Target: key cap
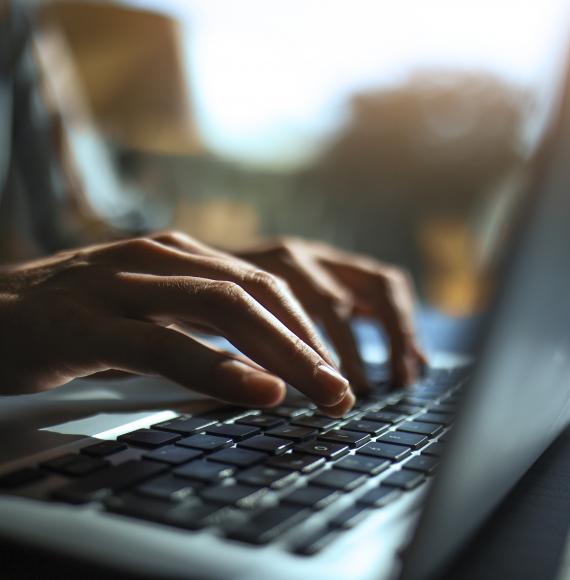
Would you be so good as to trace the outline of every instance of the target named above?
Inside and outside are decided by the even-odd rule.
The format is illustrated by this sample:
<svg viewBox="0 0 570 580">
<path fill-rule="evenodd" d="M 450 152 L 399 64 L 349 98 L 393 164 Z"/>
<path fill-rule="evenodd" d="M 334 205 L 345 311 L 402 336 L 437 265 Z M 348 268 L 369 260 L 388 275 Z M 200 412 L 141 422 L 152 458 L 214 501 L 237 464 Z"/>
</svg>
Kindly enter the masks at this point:
<svg viewBox="0 0 570 580">
<path fill-rule="evenodd" d="M 419 455 L 414 457 L 404 464 L 405 469 L 417 471 L 426 475 L 430 475 L 435 472 L 439 464 L 439 460 L 433 457 L 426 456 L 422 455 Z"/>
<path fill-rule="evenodd" d="M 132 445 L 150 448 L 156 448 L 173 442 L 180 438 L 178 434 L 150 429 L 140 429 L 126 434 L 118 436 L 118 440 L 125 442 Z"/>
<path fill-rule="evenodd" d="M 58 472 L 62 474 L 73 477 L 75 476 L 80 477 L 85 476 L 110 466 L 109 462 L 103 459 L 82 456 L 78 455 L 69 463 Z"/>
<path fill-rule="evenodd" d="M 218 451 L 208 456 L 208 460 L 233 465 L 240 467 L 249 467 L 262 461 L 267 458 L 267 454 L 238 448 L 231 448 Z"/>
<path fill-rule="evenodd" d="M 233 444 L 233 440 L 227 437 L 214 436 L 214 435 L 197 434 L 178 440 L 174 445 L 179 446 L 197 449 L 207 452 L 214 451 L 229 447 Z"/>
<path fill-rule="evenodd" d="M 393 460 L 391 461 L 399 461 L 411 454 L 410 448 L 402 446 L 379 442 L 370 442 L 357 451 L 357 455 L 361 454 Z"/>
<path fill-rule="evenodd" d="M 379 508 L 384 507 L 399 497 L 400 497 L 401 493 L 399 490 L 391 487 L 384 487 L 380 486 L 369 491 L 361 497 L 357 499 L 357 503 L 365 506 Z"/>
<path fill-rule="evenodd" d="M 398 426 L 398 431 L 413 433 L 434 437 L 442 431 L 442 426 L 430 423 L 425 423 L 418 421 L 407 421 Z"/>
<path fill-rule="evenodd" d="M 309 413 L 309 409 L 296 407 L 284 406 L 279 406 L 265 410 L 266 414 L 273 415 L 287 419 L 292 419 Z"/>
<path fill-rule="evenodd" d="M 267 435 L 285 439 L 289 439 L 295 441 L 303 441 L 315 436 L 319 433 L 316 429 L 312 429 L 290 425 L 286 425 L 284 426 L 275 428 L 266 432 Z"/>
<path fill-rule="evenodd" d="M 454 419 L 453 415 L 445 413 L 432 412 L 428 412 L 420 415 L 415 418 L 419 421 L 422 421 L 426 423 L 432 423 L 438 425 L 442 425 L 447 426 L 451 424 Z"/>
<path fill-rule="evenodd" d="M 309 473 L 319 468 L 325 464 L 325 458 L 321 457 L 301 454 L 293 452 L 281 456 L 273 457 L 267 461 L 267 465 L 269 466 L 306 473 Z"/>
<path fill-rule="evenodd" d="M 180 465 L 202 456 L 202 452 L 194 449 L 187 449 L 173 445 L 170 445 L 153 451 L 144 455 L 143 458 L 146 459 L 166 463 L 172 465 Z"/>
<path fill-rule="evenodd" d="M 264 465 L 259 465 L 241 472 L 236 475 L 236 480 L 241 483 L 259 487 L 270 487 L 274 489 L 281 489 L 297 481 L 299 473 L 287 471 Z"/>
<path fill-rule="evenodd" d="M 276 455 L 282 454 L 290 448 L 293 447 L 291 441 L 262 435 L 257 435 L 238 444 L 238 447 L 242 447 Z"/>
<path fill-rule="evenodd" d="M 261 428 L 262 429 L 269 429 L 283 425 L 286 423 L 285 419 L 278 417 L 263 414 L 261 415 L 253 415 L 247 416 L 236 421 L 237 424 L 247 425 Z"/>
<path fill-rule="evenodd" d="M 25 486 L 45 478 L 47 474 L 39 469 L 32 467 L 26 467 L 0 476 L 0 489 L 13 489 Z"/>
<path fill-rule="evenodd" d="M 308 536 L 303 536 L 298 543 L 293 545 L 293 551 L 299 555 L 310 556 L 318 553 L 332 544 L 339 535 L 336 530 L 331 530 L 328 528 L 322 528 L 313 532 Z"/>
<path fill-rule="evenodd" d="M 365 505 L 354 505 L 344 509 L 333 516 L 329 522 L 329 526 L 334 528 L 349 529 L 362 522 L 371 512 Z"/>
<path fill-rule="evenodd" d="M 53 493 L 54 499 L 76 504 L 86 503 L 95 500 L 102 499 L 110 494 L 135 485 L 162 473 L 168 468 L 162 464 L 154 462 L 130 460 L 123 463 L 94 473 L 86 477 L 57 489 Z"/>
<path fill-rule="evenodd" d="M 391 464 L 391 462 L 385 459 L 380 459 L 363 455 L 348 455 L 335 464 L 335 468 L 372 475 L 376 475 L 388 468 Z"/>
<path fill-rule="evenodd" d="M 214 418 L 185 417 L 178 418 L 169 420 L 153 425 L 152 428 L 155 429 L 173 432 L 182 435 L 189 435 L 192 433 L 203 430 L 207 427 L 218 423 Z"/>
<path fill-rule="evenodd" d="M 236 441 L 240 441 L 257 434 L 261 432 L 260 428 L 245 425 L 231 424 L 225 424 L 211 427 L 206 430 L 208 434 L 228 437 Z"/>
<path fill-rule="evenodd" d="M 370 412 L 364 415 L 363 419 L 368 420 L 381 422 L 393 424 L 405 419 L 407 415 L 395 412 L 384 411 L 382 410 L 375 412 Z"/>
<path fill-rule="evenodd" d="M 340 421 L 337 419 L 333 419 L 325 417 L 318 417 L 314 415 L 304 416 L 293 420 L 290 422 L 294 425 L 308 428 L 321 430 L 330 429 L 336 425 Z"/>
<path fill-rule="evenodd" d="M 228 465 L 224 465 L 200 459 L 191 462 L 175 469 L 173 473 L 178 476 L 197 480 L 205 482 L 215 482 L 221 479 L 232 476 L 235 471 L 235 467 Z"/>
<path fill-rule="evenodd" d="M 425 479 L 424 475 L 413 471 L 409 471 L 405 469 L 402 469 L 391 474 L 381 482 L 383 486 L 391 487 L 395 487 L 400 489 L 409 490 L 413 489 L 420 485 Z"/>
<path fill-rule="evenodd" d="M 228 533 L 228 537 L 238 540 L 254 544 L 265 544 L 280 536 L 285 532 L 294 526 L 303 521 L 310 512 L 305 508 L 301 506 L 291 505 L 281 505 L 269 508 L 255 515 L 245 526 L 241 526 Z"/>
<path fill-rule="evenodd" d="M 315 441 L 313 442 L 307 442 L 296 445 L 294 450 L 297 452 L 321 456 L 330 459 L 337 459 L 345 455 L 349 452 L 349 447 L 345 445 L 323 441 Z"/>
<path fill-rule="evenodd" d="M 437 443 L 433 443 L 424 449 L 422 452 L 423 455 L 427 455 L 432 456 L 439 457 L 443 454 L 444 450 L 444 446 L 445 447 L 443 443 L 435 442 Z"/>
<path fill-rule="evenodd" d="M 194 494 L 197 490 L 201 488 L 203 484 L 183 478 L 175 476 L 171 474 L 166 474 L 145 482 L 134 489 L 135 493 L 162 500 L 171 501 L 181 501 Z"/>
<path fill-rule="evenodd" d="M 315 477 L 310 480 L 312 485 L 327 487 L 346 492 L 355 489 L 367 481 L 367 476 L 361 473 L 339 470 L 334 468 L 323 471 Z"/>
<path fill-rule="evenodd" d="M 444 401 L 446 402 L 439 403 L 429 408 L 427 412 L 444 413 L 454 415 L 457 410 L 457 405 Z"/>
<path fill-rule="evenodd" d="M 40 466 L 45 469 L 64 475 L 73 476 L 83 476 L 109 466 L 108 462 L 102 459 L 87 457 L 73 453 L 69 453 L 62 456 L 57 457 L 41 463 Z"/>
<path fill-rule="evenodd" d="M 380 423 L 372 421 L 364 420 L 353 420 L 343 425 L 343 429 L 351 431 L 354 431 L 366 433 L 373 435 L 376 435 L 386 430 L 390 427 L 390 423 Z"/>
<path fill-rule="evenodd" d="M 127 444 L 119 441 L 101 441 L 101 442 L 90 445 L 81 449 L 80 452 L 89 456 L 102 458 L 119 452 L 127 449 Z"/>
<path fill-rule="evenodd" d="M 321 440 L 342 443 L 350 446 L 351 447 L 358 447 L 370 441 L 370 435 L 362 433 L 340 430 L 332 430 L 320 435 L 318 439 Z"/>
<path fill-rule="evenodd" d="M 298 488 L 282 498 L 282 501 L 287 504 L 292 504 L 299 505 L 310 508 L 314 510 L 318 510 L 322 509 L 338 499 L 340 495 L 336 490 L 328 488 L 313 486 L 307 486 Z"/>
<path fill-rule="evenodd" d="M 426 436 L 403 432 L 397 430 L 383 435 L 378 438 L 377 442 L 384 442 L 399 445 L 410 447 L 413 449 L 418 449 L 427 443 L 428 439 Z"/>
<path fill-rule="evenodd" d="M 415 405 L 407 405 L 397 403 L 399 404 L 389 405 L 384 408 L 385 411 L 400 413 L 407 415 L 413 414 L 422 410 L 423 407 Z"/>
<path fill-rule="evenodd" d="M 238 507 L 250 509 L 256 506 L 267 492 L 265 488 L 261 488 L 240 484 L 235 484 L 231 485 L 219 485 L 202 490 L 201 496 L 204 500 L 215 503 L 220 503 L 226 505 L 234 505 Z"/>
</svg>

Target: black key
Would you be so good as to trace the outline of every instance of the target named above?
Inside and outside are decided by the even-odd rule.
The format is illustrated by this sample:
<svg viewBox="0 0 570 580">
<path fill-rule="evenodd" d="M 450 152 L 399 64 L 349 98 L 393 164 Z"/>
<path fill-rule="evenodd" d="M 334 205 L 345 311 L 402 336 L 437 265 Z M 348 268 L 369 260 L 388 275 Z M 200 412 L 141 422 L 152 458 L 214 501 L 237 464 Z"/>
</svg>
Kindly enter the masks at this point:
<svg viewBox="0 0 570 580">
<path fill-rule="evenodd" d="M 239 424 L 253 426 L 258 427 L 262 429 L 270 429 L 282 425 L 286 423 L 285 419 L 273 416 L 266 415 L 262 414 L 263 415 L 252 415 L 244 417 L 235 422 Z"/>
<path fill-rule="evenodd" d="M 333 430 L 319 435 L 319 440 L 332 441 L 332 442 L 343 443 L 352 447 L 358 447 L 370 441 L 370 435 L 362 433 L 340 430 Z"/>
<path fill-rule="evenodd" d="M 331 530 L 327 528 L 322 528 L 313 532 L 308 536 L 303 536 L 293 547 L 293 549 L 296 554 L 308 556 L 315 555 L 332 544 L 339 534 L 337 531 Z"/>
<path fill-rule="evenodd" d="M 152 428 L 155 429 L 173 432 L 182 435 L 189 435 L 195 432 L 204 430 L 208 426 L 216 424 L 218 421 L 212 418 L 188 417 L 180 417 L 153 425 Z"/>
<path fill-rule="evenodd" d="M 270 415 L 273 415 L 287 419 L 292 419 L 309 413 L 309 409 L 290 406 L 281 406 L 268 409 L 265 412 Z"/>
<path fill-rule="evenodd" d="M 415 407 L 419 407 L 424 408 L 428 406 L 431 402 L 434 395 L 431 393 L 425 393 L 419 392 L 414 396 L 407 396 L 401 399 L 398 404 L 402 404 L 409 405 Z"/>
<path fill-rule="evenodd" d="M 376 435 L 386 430 L 390 427 L 390 423 L 381 423 L 373 421 L 363 420 L 353 420 L 343 425 L 343 429 L 348 430 L 366 433 L 373 435 Z"/>
<path fill-rule="evenodd" d="M 370 412 L 364 415 L 363 419 L 368 420 L 389 423 L 393 424 L 405 419 L 407 415 L 400 413 L 381 410 L 376 412 Z"/>
<path fill-rule="evenodd" d="M 329 525 L 334 528 L 348 529 L 353 527 L 363 521 L 372 512 L 363 505 L 355 505 L 344 509 L 331 518 Z"/>
<path fill-rule="evenodd" d="M 335 468 L 344 469 L 350 471 L 372 475 L 380 473 L 386 469 L 392 464 L 388 459 L 380 459 L 363 455 L 349 455 L 335 464 Z"/>
<path fill-rule="evenodd" d="M 335 469 L 334 468 L 323 471 L 315 477 L 311 479 L 311 485 L 315 485 L 332 488 L 341 491 L 350 491 L 358 487 L 367 481 L 367 476 L 360 473 Z"/>
<path fill-rule="evenodd" d="M 447 413 L 431 412 L 427 412 L 416 417 L 417 421 L 422 421 L 426 423 L 430 423 L 447 426 L 451 424 L 454 420 L 454 415 Z"/>
<path fill-rule="evenodd" d="M 385 411 L 389 411 L 393 412 L 402 413 L 407 415 L 415 413 L 421 411 L 423 407 L 415 405 L 407 405 L 397 403 L 399 404 L 389 405 L 384 408 Z"/>
<path fill-rule="evenodd" d="M 142 458 L 165 463 L 172 465 L 180 465 L 202 456 L 202 452 L 194 449 L 188 449 L 173 445 L 160 448 L 144 455 Z"/>
<path fill-rule="evenodd" d="M 457 405 L 456 405 L 446 401 L 430 407 L 429 411 L 437 413 L 447 413 L 452 415 L 456 413 L 457 409 Z"/>
<path fill-rule="evenodd" d="M 384 507 L 396 499 L 402 494 L 398 489 L 380 486 L 369 491 L 357 500 L 357 503 L 366 506 L 377 508 Z"/>
<path fill-rule="evenodd" d="M 313 415 L 297 418 L 291 421 L 293 425 L 315 429 L 323 430 L 333 428 L 340 420 L 326 417 L 320 417 Z"/>
<path fill-rule="evenodd" d="M 265 544 L 280 536 L 286 531 L 304 520 L 309 512 L 305 507 L 293 505 L 279 505 L 281 506 L 269 508 L 257 514 L 250 520 L 246 526 L 241 526 L 228 533 L 229 538 L 255 544 Z"/>
<path fill-rule="evenodd" d="M 299 453 L 287 453 L 287 454 L 269 459 L 266 464 L 269 466 L 295 471 L 299 471 L 305 473 L 310 473 L 325 464 L 325 459 L 322 457 L 308 455 L 304 455 Z"/>
<path fill-rule="evenodd" d="M 238 447 L 242 447 L 272 454 L 278 455 L 283 453 L 293 446 L 292 445 L 291 441 L 262 435 L 258 435 L 238 444 Z"/>
<path fill-rule="evenodd" d="M 425 436 L 408 433 L 397 430 L 383 435 L 378 438 L 377 442 L 384 442 L 399 445 L 410 447 L 414 449 L 420 448 L 428 442 L 428 438 Z"/>
<path fill-rule="evenodd" d="M 113 492 L 120 491 L 163 473 L 167 468 L 162 464 L 154 462 L 130 460 L 123 463 L 92 474 L 86 477 L 54 491 L 53 498 L 71 503 L 79 504 L 103 498 Z"/>
<path fill-rule="evenodd" d="M 119 441 L 102 441 L 86 447 L 80 449 L 81 453 L 94 457 L 106 457 L 124 450 L 127 449 L 127 444 Z"/>
<path fill-rule="evenodd" d="M 118 437 L 118 440 L 125 442 L 131 445 L 152 448 L 159 447 L 173 442 L 180 438 L 180 435 L 173 433 L 149 429 L 140 429 L 129 433 L 125 434 Z"/>
<path fill-rule="evenodd" d="M 224 465 L 204 460 L 198 460 L 189 463 L 178 468 L 173 472 L 175 475 L 206 482 L 214 482 L 224 478 L 232 476 L 235 470 L 234 466 L 228 465 Z"/>
<path fill-rule="evenodd" d="M 280 489 L 295 482 L 298 478 L 298 473 L 287 471 L 269 466 L 262 465 L 248 469 L 237 474 L 236 478 L 238 482 L 261 487 L 270 487 L 274 489 Z"/>
<path fill-rule="evenodd" d="M 36 468 L 30 467 L 26 467 L 0 476 L 0 489 L 13 489 L 27 485 L 46 477 L 46 473 Z"/>
<path fill-rule="evenodd" d="M 194 494 L 196 490 L 200 489 L 202 484 L 169 474 L 166 474 L 154 479 L 147 481 L 136 488 L 135 492 L 139 494 L 158 499 L 170 501 L 181 501 Z"/>
<path fill-rule="evenodd" d="M 267 494 L 267 489 L 240 484 L 232 485 L 220 485 L 207 488 L 201 491 L 201 496 L 204 500 L 215 503 L 220 503 L 226 505 L 234 505 L 242 508 L 246 508 L 250 509 L 257 506 L 262 499 Z"/>
<path fill-rule="evenodd" d="M 437 442 L 432 444 L 425 448 L 422 452 L 423 455 L 427 455 L 432 456 L 439 457 L 443 454 L 445 447 L 443 443 L 442 443 Z"/>
<path fill-rule="evenodd" d="M 208 456 L 209 460 L 238 466 L 239 467 L 249 467 L 267 458 L 267 454 L 238 448 L 230 448 L 218 451 Z"/>
<path fill-rule="evenodd" d="M 272 429 L 266 432 L 267 435 L 297 441 L 303 441 L 315 436 L 319 433 L 317 430 L 308 428 L 291 425 L 286 425 Z"/>
<path fill-rule="evenodd" d="M 359 449 L 357 453 L 359 454 L 370 455 L 375 457 L 379 457 L 395 461 L 399 461 L 409 455 L 410 455 L 410 449 L 403 446 L 380 442 L 371 442 Z"/>
<path fill-rule="evenodd" d="M 228 447 L 229 447 L 233 444 L 233 440 L 227 437 L 222 437 L 213 435 L 197 434 L 177 441 L 174 445 L 197 449 L 207 452 L 214 451 Z"/>
<path fill-rule="evenodd" d="M 76 456 L 73 460 L 60 470 L 59 473 L 69 476 L 75 476 L 79 477 L 88 475 L 105 468 L 109 466 L 109 462 L 103 459 L 80 456 Z"/>
<path fill-rule="evenodd" d="M 415 488 L 425 480 L 425 475 L 413 471 L 409 471 L 404 468 L 389 475 L 386 479 L 382 480 L 382 486 L 393 487 L 406 490 L 410 490 Z"/>
<path fill-rule="evenodd" d="M 67 453 L 67 454 L 50 459 L 40 463 L 40 467 L 52 471 L 59 473 L 78 457 L 78 455 L 71 453 Z"/>
<path fill-rule="evenodd" d="M 415 421 L 407 421 L 398 426 L 398 431 L 401 431 L 430 436 L 428 437 L 433 437 L 440 433 L 443 430 L 441 425 L 438 425 L 430 423 L 426 423 L 413 420 Z"/>
<path fill-rule="evenodd" d="M 220 510 L 220 505 L 207 504 L 196 498 L 182 504 L 170 503 L 133 494 L 127 494 L 119 497 L 115 496 L 108 499 L 105 503 L 105 507 L 110 512 L 188 529 L 196 530 L 205 526 L 208 518 Z"/>
<path fill-rule="evenodd" d="M 433 457 L 426 456 L 422 455 L 419 455 L 414 457 L 404 464 L 405 469 L 417 471 L 426 475 L 430 475 L 435 472 L 439 464 L 439 460 Z"/>
<path fill-rule="evenodd" d="M 337 459 L 345 455 L 349 452 L 349 447 L 345 445 L 323 441 L 315 441 L 313 442 L 307 442 L 296 445 L 295 451 L 302 453 L 307 453 L 312 455 L 316 455 L 330 459 Z"/>
<path fill-rule="evenodd" d="M 208 434 L 228 437 L 234 440 L 239 441 L 260 433 L 260 428 L 245 425 L 231 424 L 224 424 L 217 426 L 211 427 L 206 430 Z"/>
<path fill-rule="evenodd" d="M 295 490 L 282 498 L 283 503 L 305 506 L 315 510 L 322 509 L 329 505 L 340 497 L 339 493 L 333 489 L 308 485 Z"/>
</svg>

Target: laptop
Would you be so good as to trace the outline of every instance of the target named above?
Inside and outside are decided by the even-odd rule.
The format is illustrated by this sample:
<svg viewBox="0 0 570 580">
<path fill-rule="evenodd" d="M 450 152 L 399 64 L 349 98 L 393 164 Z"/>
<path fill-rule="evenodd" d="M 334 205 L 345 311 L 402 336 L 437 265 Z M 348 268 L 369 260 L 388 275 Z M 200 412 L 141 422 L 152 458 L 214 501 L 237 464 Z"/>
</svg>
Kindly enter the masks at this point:
<svg viewBox="0 0 570 580">
<path fill-rule="evenodd" d="M 503 265 L 503 275 L 492 310 L 480 334 L 474 364 L 431 366 L 413 391 L 395 392 L 387 389 L 387 372 L 382 364 L 370 364 L 369 373 L 377 389 L 339 421 L 320 415 L 307 399 L 293 393 L 278 408 L 262 411 L 200 402 L 132 412 L 116 412 L 122 401 L 107 403 L 107 413 L 81 416 L 81 394 L 47 408 L 75 418 L 48 429 L 37 428 L 46 420 L 30 398 L 24 399 L 25 421 L 5 421 L 0 470 L 0 536 L 85 561 L 149 577 L 217 579 L 292 580 L 311 578 L 374 580 L 423 580 L 435 576 L 469 539 L 518 480 L 563 429 L 570 419 L 570 269 L 568 265 L 570 198 L 570 92 L 553 61 L 546 135 L 534 158 L 535 167 Z M 132 391 L 145 389 L 144 379 L 134 380 Z M 4 399 L 4 409 L 17 411 L 17 404 Z"/>
</svg>

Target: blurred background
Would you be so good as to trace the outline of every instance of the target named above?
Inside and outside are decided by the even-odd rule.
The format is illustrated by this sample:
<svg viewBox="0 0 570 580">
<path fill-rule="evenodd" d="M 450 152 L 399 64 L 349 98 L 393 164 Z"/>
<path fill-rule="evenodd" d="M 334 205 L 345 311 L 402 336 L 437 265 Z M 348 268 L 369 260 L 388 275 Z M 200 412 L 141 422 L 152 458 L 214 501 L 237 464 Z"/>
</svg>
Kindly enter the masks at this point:
<svg viewBox="0 0 570 580">
<path fill-rule="evenodd" d="M 548 79 L 559 65 L 552 39 L 561 33 L 561 2 L 506 0 L 457 1 L 311 0 L 54 0 L 35 3 L 33 44 L 69 177 L 63 224 L 75 244 L 175 227 L 221 248 L 238 249 L 272 236 L 293 235 L 320 239 L 406 266 L 415 277 L 422 300 L 451 314 L 464 315 L 479 311 L 486 284 L 485 272 L 528 172 L 527 166 L 545 121 Z M 16 202 L 9 195 L 2 198 L 4 227 L 0 247 L 4 261 L 43 253 Z"/>
</svg>

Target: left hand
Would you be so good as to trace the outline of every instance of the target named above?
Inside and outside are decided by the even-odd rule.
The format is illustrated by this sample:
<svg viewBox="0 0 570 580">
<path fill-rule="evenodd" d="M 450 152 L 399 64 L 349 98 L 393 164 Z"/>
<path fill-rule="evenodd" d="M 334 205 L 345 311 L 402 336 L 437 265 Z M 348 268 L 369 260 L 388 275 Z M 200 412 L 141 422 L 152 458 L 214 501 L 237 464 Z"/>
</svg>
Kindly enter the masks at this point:
<svg viewBox="0 0 570 580">
<path fill-rule="evenodd" d="M 420 368 L 428 362 L 416 342 L 413 325 L 414 291 L 409 277 L 404 271 L 366 256 L 346 252 L 321 242 L 290 238 L 285 239 L 236 254 L 241 258 L 285 279 L 307 312 L 315 319 L 322 323 L 327 334 L 339 355 L 342 369 L 357 393 L 365 393 L 369 386 L 356 340 L 353 334 L 350 323 L 354 315 L 369 316 L 382 324 L 388 335 L 391 349 L 390 362 L 393 384 L 402 387 L 415 382 Z"/>
</svg>

